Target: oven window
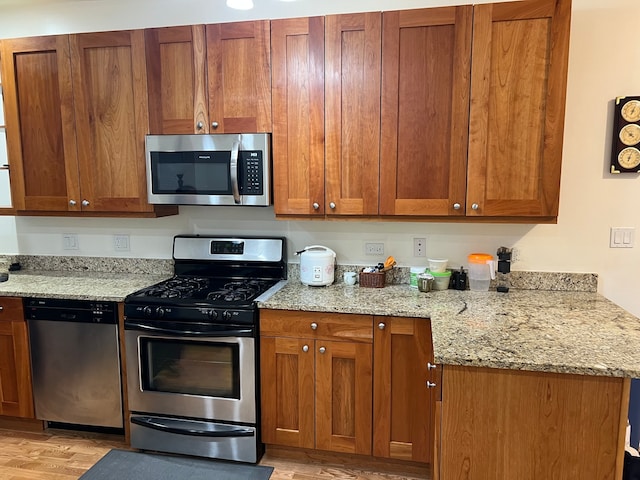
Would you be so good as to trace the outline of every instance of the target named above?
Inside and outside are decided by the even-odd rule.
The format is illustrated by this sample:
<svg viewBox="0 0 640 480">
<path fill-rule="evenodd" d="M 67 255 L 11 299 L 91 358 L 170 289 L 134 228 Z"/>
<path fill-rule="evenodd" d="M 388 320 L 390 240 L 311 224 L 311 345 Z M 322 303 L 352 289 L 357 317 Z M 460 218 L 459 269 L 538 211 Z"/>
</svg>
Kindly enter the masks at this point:
<svg viewBox="0 0 640 480">
<path fill-rule="evenodd" d="M 144 390 L 151 391 L 189 394 L 225 398 L 240 399 L 240 391 L 239 345 L 235 344 L 181 340 L 148 338 L 140 337 L 142 385 Z"/>
</svg>

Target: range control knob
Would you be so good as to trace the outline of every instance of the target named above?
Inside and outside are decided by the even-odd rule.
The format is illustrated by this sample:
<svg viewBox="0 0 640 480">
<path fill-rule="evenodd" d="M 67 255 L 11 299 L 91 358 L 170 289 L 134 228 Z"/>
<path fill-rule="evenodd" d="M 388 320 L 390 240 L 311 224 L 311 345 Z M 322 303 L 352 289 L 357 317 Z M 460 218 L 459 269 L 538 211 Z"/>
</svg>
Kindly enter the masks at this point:
<svg viewBox="0 0 640 480">
<path fill-rule="evenodd" d="M 232 313 L 229 311 L 224 311 L 223 314 L 223 318 L 226 320 L 230 320 L 232 317 Z"/>
<path fill-rule="evenodd" d="M 165 309 L 162 307 L 157 307 L 155 311 L 156 316 L 157 318 L 161 318 L 163 317 L 165 313 Z"/>
<path fill-rule="evenodd" d="M 210 320 L 216 320 L 218 317 L 218 313 L 215 309 L 211 309 L 207 311 L 207 315 Z"/>
<path fill-rule="evenodd" d="M 145 306 L 143 309 L 143 313 L 145 317 L 151 317 L 153 313 L 153 311 L 151 307 L 149 306 Z"/>
</svg>

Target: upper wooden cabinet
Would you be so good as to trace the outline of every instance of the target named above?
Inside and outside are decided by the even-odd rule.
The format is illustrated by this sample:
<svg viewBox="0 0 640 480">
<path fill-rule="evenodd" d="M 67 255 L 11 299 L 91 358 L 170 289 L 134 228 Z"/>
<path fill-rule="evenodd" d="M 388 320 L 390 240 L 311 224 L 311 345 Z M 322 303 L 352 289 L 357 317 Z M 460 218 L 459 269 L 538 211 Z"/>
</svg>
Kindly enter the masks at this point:
<svg viewBox="0 0 640 480">
<path fill-rule="evenodd" d="M 464 215 L 464 208 L 467 178 L 466 174 L 472 19 L 473 11 L 471 6 L 463 6 L 387 12 L 383 12 L 382 122 L 380 192 L 380 215 Z"/>
<path fill-rule="evenodd" d="M 468 166 L 468 184 L 466 214 L 472 216 L 556 217 L 558 212 L 570 24 L 571 0 L 534 0 L 517 2 L 479 5 L 474 7 L 474 14 Z"/>
<path fill-rule="evenodd" d="M 271 132 L 271 85 L 269 40 L 270 36 L 270 21 L 252 21 L 224 24 L 200 25 L 151 29 L 145 31 L 150 119 L 150 134 L 241 133 Z"/>
<path fill-rule="evenodd" d="M 8 148 L 11 171 L 14 204 L 18 213 L 64 212 L 150 216 L 178 212 L 174 207 L 155 207 L 147 203 L 145 174 L 144 137 L 148 129 L 148 114 L 143 31 L 121 31 L 113 32 L 32 38 L 2 41 L 2 60 L 7 123 Z"/>
<path fill-rule="evenodd" d="M 271 21 L 273 127 L 274 207 L 276 214 L 307 215 L 324 215 L 325 209 L 324 197 L 325 168 L 324 121 L 324 17 L 283 19 Z"/>
<path fill-rule="evenodd" d="M 0 299 L 0 415 L 28 418 L 35 418 L 33 400 L 27 326 L 24 318 L 22 302 L 21 298 L 4 297 Z"/>
</svg>

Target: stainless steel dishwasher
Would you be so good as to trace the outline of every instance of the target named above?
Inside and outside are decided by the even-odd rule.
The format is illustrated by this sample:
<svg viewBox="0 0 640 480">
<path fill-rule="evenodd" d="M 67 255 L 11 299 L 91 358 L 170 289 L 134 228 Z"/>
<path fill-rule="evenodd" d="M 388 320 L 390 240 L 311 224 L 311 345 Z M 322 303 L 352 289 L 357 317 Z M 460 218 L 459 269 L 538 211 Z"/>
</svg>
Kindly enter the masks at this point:
<svg viewBox="0 0 640 480">
<path fill-rule="evenodd" d="M 32 376 L 36 418 L 50 422 L 96 427 L 123 428 L 123 414 L 117 310 L 117 303 L 79 300 L 67 300 L 43 298 L 28 298 L 24 300 L 25 314 L 28 323 L 32 371 Z"/>
</svg>

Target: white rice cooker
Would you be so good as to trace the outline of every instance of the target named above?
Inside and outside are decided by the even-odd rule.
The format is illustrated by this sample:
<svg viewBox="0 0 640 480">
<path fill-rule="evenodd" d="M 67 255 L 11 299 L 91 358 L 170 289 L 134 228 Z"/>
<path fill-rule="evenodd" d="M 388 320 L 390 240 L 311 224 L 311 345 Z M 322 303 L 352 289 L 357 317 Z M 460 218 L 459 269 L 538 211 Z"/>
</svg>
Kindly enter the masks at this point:
<svg viewBox="0 0 640 480">
<path fill-rule="evenodd" d="M 327 247 L 318 245 L 306 246 L 303 250 L 295 253 L 300 255 L 300 279 L 303 284 L 311 286 L 324 286 L 332 284 L 334 280 L 336 252 Z"/>
</svg>

